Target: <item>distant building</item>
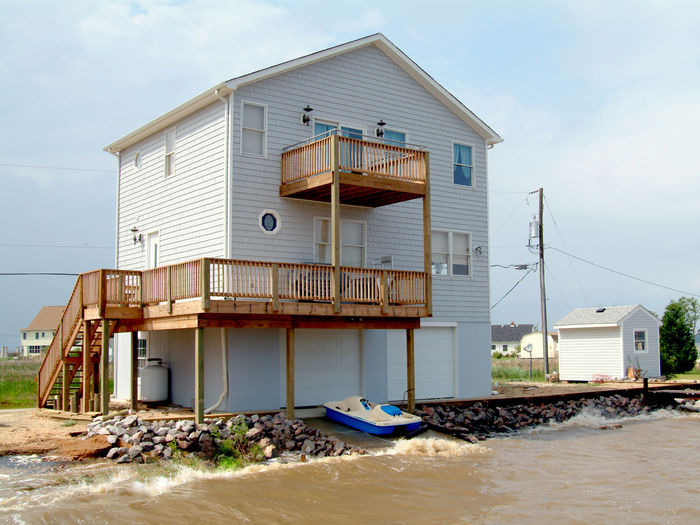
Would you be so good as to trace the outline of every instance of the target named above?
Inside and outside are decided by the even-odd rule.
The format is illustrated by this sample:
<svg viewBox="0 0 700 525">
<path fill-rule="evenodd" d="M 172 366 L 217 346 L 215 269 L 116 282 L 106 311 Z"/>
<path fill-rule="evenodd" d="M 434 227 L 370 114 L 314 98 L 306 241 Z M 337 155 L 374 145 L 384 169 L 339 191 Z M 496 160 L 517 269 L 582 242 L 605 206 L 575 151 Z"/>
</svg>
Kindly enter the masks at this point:
<svg viewBox="0 0 700 525">
<path fill-rule="evenodd" d="M 65 306 L 44 306 L 28 326 L 20 331 L 21 355 L 26 356 L 38 356 L 49 346 L 58 327 Z"/>
<path fill-rule="evenodd" d="M 519 358 L 526 358 L 543 359 L 543 346 L 542 331 L 536 331 L 524 335 L 521 340 L 520 345 Z M 557 348 L 558 334 L 555 332 L 548 332 L 548 357 L 552 358 L 557 356 Z M 526 351 L 525 349 L 528 345 L 532 345 L 531 353 Z"/>
<path fill-rule="evenodd" d="M 523 336 L 534 331 L 534 324 L 516 324 L 512 322 L 510 325 L 491 325 L 491 353 L 499 352 L 503 354 L 516 354 L 520 349 L 520 343 Z"/>
</svg>

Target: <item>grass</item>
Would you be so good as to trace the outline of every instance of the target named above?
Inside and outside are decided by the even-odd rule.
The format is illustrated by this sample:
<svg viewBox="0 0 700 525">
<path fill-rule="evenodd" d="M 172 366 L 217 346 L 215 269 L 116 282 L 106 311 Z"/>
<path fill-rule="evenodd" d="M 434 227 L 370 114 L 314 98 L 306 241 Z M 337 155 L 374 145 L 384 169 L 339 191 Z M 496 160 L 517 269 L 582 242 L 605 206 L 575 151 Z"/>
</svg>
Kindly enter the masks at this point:
<svg viewBox="0 0 700 525">
<path fill-rule="evenodd" d="M 700 367 L 696 365 L 696 367 L 691 371 L 679 374 L 675 374 L 671 377 L 675 380 L 688 381 L 696 380 L 700 381 Z"/>
<path fill-rule="evenodd" d="M 530 378 L 530 360 L 512 357 L 502 357 L 500 358 L 492 358 L 492 380 L 497 381 L 530 381 L 541 382 L 545 381 L 544 370 L 544 364 L 542 359 L 532 359 L 532 375 Z M 556 359 L 549 359 L 550 373 L 557 370 L 557 364 Z"/>
<path fill-rule="evenodd" d="M 0 409 L 23 408 L 28 408 L 36 406 L 36 385 L 35 378 L 41 363 L 41 359 L 35 358 L 23 358 L 21 359 L 0 359 Z"/>
</svg>

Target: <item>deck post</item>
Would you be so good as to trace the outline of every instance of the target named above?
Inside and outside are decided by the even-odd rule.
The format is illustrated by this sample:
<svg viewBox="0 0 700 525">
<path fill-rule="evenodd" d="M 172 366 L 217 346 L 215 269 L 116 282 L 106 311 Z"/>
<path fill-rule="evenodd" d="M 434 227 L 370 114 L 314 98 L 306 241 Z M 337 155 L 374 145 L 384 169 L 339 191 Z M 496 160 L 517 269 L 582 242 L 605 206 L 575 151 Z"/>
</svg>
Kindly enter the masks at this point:
<svg viewBox="0 0 700 525">
<path fill-rule="evenodd" d="M 341 227 L 340 210 L 339 206 L 340 202 L 340 183 L 339 160 L 339 138 L 336 132 L 331 138 L 331 162 L 332 176 L 331 199 L 331 230 L 332 252 L 333 280 L 333 306 L 335 314 L 340 312 L 340 245 Z"/>
<path fill-rule="evenodd" d="M 424 152 L 425 174 L 425 194 L 423 198 L 423 222 L 424 244 L 424 256 L 425 264 L 424 268 L 425 276 L 425 295 L 426 315 L 432 317 L 432 256 L 431 233 L 431 212 L 430 189 L 430 175 L 429 152 Z"/>
<path fill-rule="evenodd" d="M 271 280 L 272 302 L 272 311 L 276 313 L 279 312 L 280 307 L 279 294 L 279 263 L 273 263 L 271 270 Z"/>
<path fill-rule="evenodd" d="M 287 419 L 294 419 L 295 415 L 294 412 L 295 400 L 294 396 L 295 392 L 295 334 L 294 328 L 287 328 L 286 331 L 286 411 Z"/>
<path fill-rule="evenodd" d="M 102 268 L 99 272 L 98 298 L 99 317 L 104 317 L 105 313 L 106 301 L 106 281 L 105 272 Z"/>
<path fill-rule="evenodd" d="M 137 389 L 138 373 L 138 332 L 131 332 L 131 373 L 130 396 L 130 408 L 133 410 L 137 410 L 138 393 Z"/>
<path fill-rule="evenodd" d="M 168 314 L 172 314 L 172 302 L 173 304 L 172 297 L 172 266 L 167 266 L 166 275 L 166 299 L 168 307 Z"/>
<path fill-rule="evenodd" d="M 387 270 L 382 270 L 380 280 L 380 294 L 381 314 L 387 314 L 388 310 L 389 302 L 389 295 L 388 274 Z"/>
<path fill-rule="evenodd" d="M 195 328 L 195 402 L 194 411 L 195 421 L 198 425 L 204 422 L 204 328 Z"/>
<path fill-rule="evenodd" d="M 62 364 L 62 389 L 60 401 L 61 409 L 68 408 L 69 404 L 70 382 L 68 380 L 69 374 L 70 376 L 69 364 L 64 360 Z"/>
<path fill-rule="evenodd" d="M 109 410 L 109 401 L 110 395 L 108 391 L 108 371 L 109 349 L 110 329 L 109 320 L 103 318 L 102 321 L 101 347 L 100 360 L 100 381 L 101 407 L 101 413 L 104 415 L 108 414 Z"/>
<path fill-rule="evenodd" d="M 201 289 L 202 309 L 207 312 L 210 308 L 210 259 L 204 258 L 201 262 L 201 283 L 202 291 Z"/>
<path fill-rule="evenodd" d="M 407 361 L 407 410 L 410 414 L 415 412 L 415 372 L 414 349 L 414 329 L 406 329 L 406 339 Z"/>
<path fill-rule="evenodd" d="M 89 411 L 89 401 L 92 396 L 90 389 L 90 381 L 92 370 L 92 365 L 90 356 L 91 322 L 86 320 L 83 324 L 83 332 L 82 351 L 83 355 L 82 366 L 82 413 Z"/>
</svg>

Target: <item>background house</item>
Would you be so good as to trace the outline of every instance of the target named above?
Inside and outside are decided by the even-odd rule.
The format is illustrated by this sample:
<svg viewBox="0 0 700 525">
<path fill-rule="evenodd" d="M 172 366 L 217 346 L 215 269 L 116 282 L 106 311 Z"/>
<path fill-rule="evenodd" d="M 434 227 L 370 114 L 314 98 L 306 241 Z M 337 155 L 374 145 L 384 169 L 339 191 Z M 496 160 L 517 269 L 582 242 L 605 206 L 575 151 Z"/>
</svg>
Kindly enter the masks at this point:
<svg viewBox="0 0 700 525">
<path fill-rule="evenodd" d="M 523 336 L 533 332 L 534 328 L 534 324 L 516 324 L 513 322 L 508 325 L 491 325 L 491 353 L 499 352 L 503 354 L 515 355 L 519 352 L 521 340 Z"/>
<path fill-rule="evenodd" d="M 559 376 L 561 380 L 588 381 L 600 379 L 619 379 L 627 377 L 629 368 L 639 369 L 645 377 L 660 376 L 660 351 L 659 328 L 661 323 L 657 317 L 640 305 L 629 306 L 576 309 L 553 325 L 559 331 Z"/>
<path fill-rule="evenodd" d="M 43 306 L 29 325 L 20 331 L 21 354 L 24 356 L 39 356 L 49 345 L 59 324 L 65 306 Z"/>
<path fill-rule="evenodd" d="M 543 359 L 543 346 L 542 331 L 536 331 L 524 335 L 520 342 L 520 349 L 518 357 L 523 358 Z M 548 355 L 549 359 L 557 357 L 557 349 L 558 335 L 555 331 L 548 333 Z M 532 345 L 532 349 L 531 354 L 524 350 L 528 345 Z"/>
<path fill-rule="evenodd" d="M 281 197 L 282 156 L 300 145 L 317 145 L 324 132 L 359 141 L 340 152 L 341 160 L 368 161 L 372 143 L 429 153 L 431 208 L 427 216 L 419 200 L 389 200 L 371 205 L 359 199 L 341 207 L 340 257 L 342 266 L 424 271 L 423 224 L 432 224 L 432 316 L 424 317 L 415 333 L 415 395 L 420 398 L 488 395 L 491 389 L 487 343 L 490 327 L 487 212 L 487 148 L 502 139 L 383 36 L 377 34 L 224 82 L 105 148 L 119 157 L 117 268 L 143 270 L 204 257 L 244 260 L 329 264 L 331 207 L 312 186 L 322 177 L 306 181 L 307 191 Z M 360 393 L 380 402 L 407 398 L 405 331 L 373 327 L 364 317 L 354 317 L 357 328 L 295 330 L 296 404 L 303 406 Z M 226 356 L 230 385 L 219 407 L 230 410 L 278 408 L 285 403 L 285 330 L 270 325 L 253 328 L 204 328 L 204 404 L 214 404 L 224 390 L 221 352 Z M 151 357 L 161 357 L 171 369 L 173 402 L 191 406 L 194 396 L 192 349 L 195 337 L 193 330 L 141 330 L 142 349 Z M 117 334 L 115 385 L 117 397 L 128 398 L 131 378 L 128 334 Z M 407 153 L 398 149 L 380 162 L 398 163 Z"/>
</svg>

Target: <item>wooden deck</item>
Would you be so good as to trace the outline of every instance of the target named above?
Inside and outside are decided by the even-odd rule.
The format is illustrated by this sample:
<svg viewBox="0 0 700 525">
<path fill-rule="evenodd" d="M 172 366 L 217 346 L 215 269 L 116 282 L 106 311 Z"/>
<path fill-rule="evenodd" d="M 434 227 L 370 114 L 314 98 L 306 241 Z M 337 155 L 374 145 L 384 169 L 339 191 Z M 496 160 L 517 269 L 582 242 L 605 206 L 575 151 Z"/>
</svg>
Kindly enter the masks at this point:
<svg viewBox="0 0 700 525">
<path fill-rule="evenodd" d="M 396 146 L 373 140 L 357 139 L 334 134 L 285 151 L 282 155 L 280 196 L 331 203 L 334 174 L 338 174 L 340 203 L 360 206 L 377 207 L 418 198 L 425 197 L 429 158 L 428 152 L 422 149 Z"/>
</svg>

